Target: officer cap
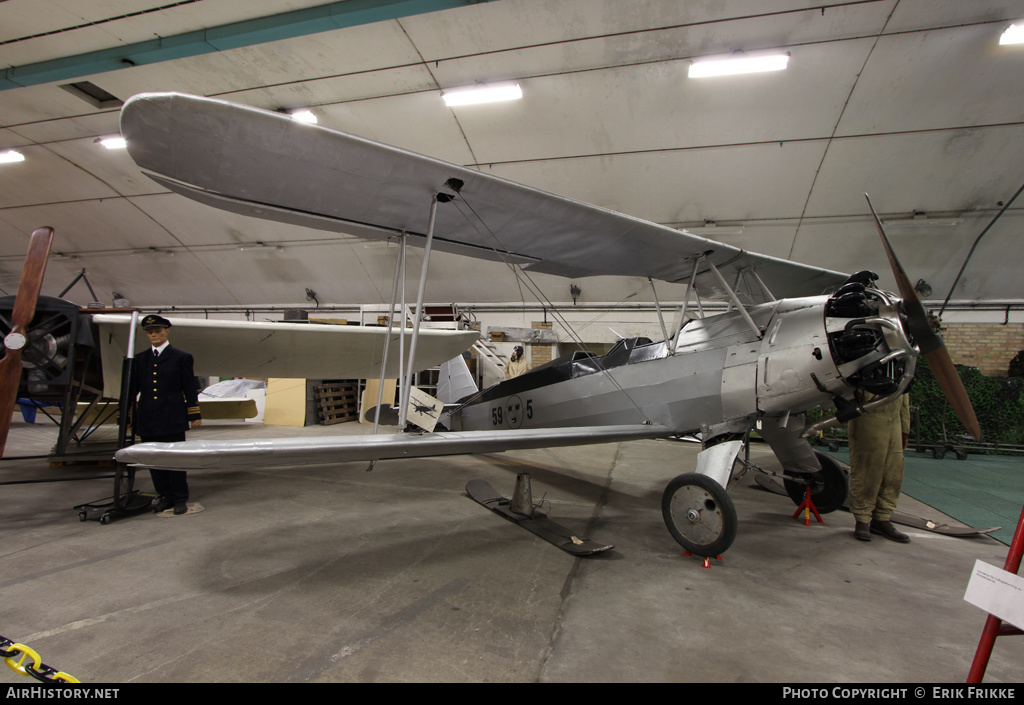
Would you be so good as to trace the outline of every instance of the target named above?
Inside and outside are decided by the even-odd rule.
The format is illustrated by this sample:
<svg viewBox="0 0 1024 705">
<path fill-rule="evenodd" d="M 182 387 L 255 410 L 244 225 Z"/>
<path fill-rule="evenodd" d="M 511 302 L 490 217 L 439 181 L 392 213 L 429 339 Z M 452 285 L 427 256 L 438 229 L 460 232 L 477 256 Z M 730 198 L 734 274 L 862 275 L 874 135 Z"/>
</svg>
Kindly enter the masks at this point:
<svg viewBox="0 0 1024 705">
<path fill-rule="evenodd" d="M 144 317 L 141 322 L 141 326 L 145 329 L 159 327 L 170 328 L 172 324 L 165 318 L 161 316 L 153 314 L 151 314 Z"/>
</svg>

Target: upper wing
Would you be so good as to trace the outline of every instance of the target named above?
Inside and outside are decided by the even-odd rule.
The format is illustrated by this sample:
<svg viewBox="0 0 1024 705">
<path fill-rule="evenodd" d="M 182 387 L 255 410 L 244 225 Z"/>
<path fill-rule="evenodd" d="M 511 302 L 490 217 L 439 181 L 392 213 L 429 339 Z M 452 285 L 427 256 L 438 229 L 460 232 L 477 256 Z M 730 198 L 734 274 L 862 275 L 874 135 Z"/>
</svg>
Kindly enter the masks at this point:
<svg viewBox="0 0 1024 705">
<path fill-rule="evenodd" d="M 434 244 L 435 248 L 495 260 L 508 251 L 514 261 L 533 271 L 575 277 L 594 275 L 645 276 L 673 282 L 688 280 L 695 260 L 705 254 L 731 282 L 742 270 L 752 268 L 777 297 L 815 295 L 846 280 L 843 274 L 761 255 L 529 187 L 491 175 L 320 126 L 300 123 L 283 114 L 173 92 L 135 95 L 122 108 L 121 129 L 132 158 L 158 182 L 179 193 L 226 210 L 294 224 L 379 238 L 403 232 L 423 237 L 431 198 L 439 191 L 458 191 L 456 200 L 438 207 Z M 702 263 L 698 286 L 702 294 L 721 294 L 719 282 Z"/>
<path fill-rule="evenodd" d="M 599 427 L 580 427 L 432 433 L 419 435 L 399 433 L 395 434 L 212 441 L 189 441 L 174 443 L 141 443 L 118 450 L 114 459 L 120 463 L 175 470 L 248 468 L 422 457 L 592 444 L 669 436 L 675 431 L 660 425 L 637 424 Z"/>
<path fill-rule="evenodd" d="M 196 374 L 201 376 L 218 375 L 265 378 L 274 377 L 317 379 L 356 379 L 379 378 L 385 338 L 388 332 L 386 328 L 296 323 L 213 320 L 170 317 L 172 345 L 194 354 Z M 114 398 L 119 394 L 121 361 L 127 350 L 131 317 L 125 315 L 97 314 L 92 317 L 100 329 L 101 351 L 104 374 L 104 395 Z M 438 365 L 469 349 L 480 333 L 475 331 L 455 331 L 422 328 L 420 332 L 415 369 L 420 370 Z M 395 378 L 399 372 L 399 345 L 400 329 L 393 328 L 384 377 Z M 143 350 L 147 342 L 141 336 L 136 346 Z M 405 350 L 409 348 L 410 329 L 406 329 Z"/>
</svg>

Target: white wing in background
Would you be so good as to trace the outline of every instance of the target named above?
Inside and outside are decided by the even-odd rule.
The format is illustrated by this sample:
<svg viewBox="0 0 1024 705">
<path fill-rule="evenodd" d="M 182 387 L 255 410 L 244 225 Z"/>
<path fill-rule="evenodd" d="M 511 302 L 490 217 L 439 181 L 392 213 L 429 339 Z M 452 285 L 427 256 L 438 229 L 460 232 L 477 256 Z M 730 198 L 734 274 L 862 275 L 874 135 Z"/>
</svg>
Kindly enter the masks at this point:
<svg viewBox="0 0 1024 705">
<path fill-rule="evenodd" d="M 381 361 L 387 329 L 381 327 L 275 322 L 256 322 L 167 317 L 171 324 L 170 343 L 192 354 L 195 360 L 195 373 L 200 376 L 271 377 L 317 379 L 357 379 L 380 378 Z M 127 349 L 131 316 L 110 314 L 96 314 L 92 317 L 100 329 L 101 352 L 104 374 L 104 396 L 115 398 L 119 396 L 121 362 Z M 477 331 L 457 331 L 425 328 L 420 331 L 415 370 L 430 368 L 470 348 L 479 335 Z M 385 377 L 397 377 L 399 372 L 399 329 L 393 327 Z M 137 350 L 145 349 L 147 343 L 144 336 L 137 336 Z M 405 329 L 407 350 L 412 329 Z"/>
</svg>

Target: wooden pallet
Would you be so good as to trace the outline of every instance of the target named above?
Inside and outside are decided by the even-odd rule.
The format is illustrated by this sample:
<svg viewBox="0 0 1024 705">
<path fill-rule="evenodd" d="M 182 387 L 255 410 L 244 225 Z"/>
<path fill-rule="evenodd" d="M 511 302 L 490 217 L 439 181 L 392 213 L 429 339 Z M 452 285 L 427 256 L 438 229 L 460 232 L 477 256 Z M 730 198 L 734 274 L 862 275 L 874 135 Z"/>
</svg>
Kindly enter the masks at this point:
<svg viewBox="0 0 1024 705">
<path fill-rule="evenodd" d="M 316 385 L 314 389 L 317 408 L 318 417 L 322 425 L 329 425 L 358 419 L 358 402 L 357 385 L 355 381 L 344 381 Z"/>
</svg>

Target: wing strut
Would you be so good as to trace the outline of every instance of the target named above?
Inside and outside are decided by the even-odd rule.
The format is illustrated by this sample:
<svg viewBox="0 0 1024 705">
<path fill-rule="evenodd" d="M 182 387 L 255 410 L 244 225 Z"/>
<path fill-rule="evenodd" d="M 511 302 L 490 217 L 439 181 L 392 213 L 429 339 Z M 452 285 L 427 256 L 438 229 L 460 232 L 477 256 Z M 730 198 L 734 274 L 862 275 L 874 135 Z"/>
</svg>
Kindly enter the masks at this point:
<svg viewBox="0 0 1024 705">
<path fill-rule="evenodd" d="M 400 358 L 399 369 L 402 370 L 402 356 L 404 352 L 405 315 L 404 294 L 404 279 L 406 248 L 406 235 L 403 231 L 400 243 L 399 256 L 396 262 L 393 283 L 392 295 L 386 323 L 387 329 L 383 351 L 377 401 L 374 411 L 374 420 L 373 435 L 378 433 L 385 378 L 385 370 L 389 349 L 394 312 L 398 296 L 399 281 L 403 282 L 403 297 L 401 311 L 401 325 L 399 329 L 400 343 Z M 373 461 L 370 467 L 372 469 Z"/>
<path fill-rule="evenodd" d="M 733 288 L 727 282 L 718 269 L 710 259 L 705 258 L 705 260 L 727 293 L 730 300 L 737 308 L 744 319 L 753 331 L 758 340 L 762 340 L 762 333 L 760 329 L 743 306 Z"/>
<path fill-rule="evenodd" d="M 125 356 L 122 362 L 122 373 L 121 388 L 119 396 L 119 403 L 121 411 L 118 420 L 118 433 L 117 448 L 122 448 L 128 446 L 128 425 L 129 412 L 134 401 L 130 393 L 137 379 L 133 381 L 134 371 L 133 359 L 139 318 L 139 310 L 132 310 L 128 342 Z"/>
<path fill-rule="evenodd" d="M 701 306 L 699 293 L 696 293 L 695 282 L 699 265 L 703 257 L 700 257 L 695 259 L 690 279 L 687 283 L 687 290 L 682 305 L 678 322 L 672 340 L 672 344 L 668 346 L 670 355 L 674 355 L 678 344 L 679 336 L 683 328 L 687 321 L 686 316 L 689 300 L 691 293 L 696 294 L 696 298 L 702 319 L 703 317 L 703 311 Z"/>
<path fill-rule="evenodd" d="M 776 301 L 776 298 L 761 278 L 753 267 L 745 267 L 742 271 L 751 276 L 759 286 L 766 301 Z"/>
<path fill-rule="evenodd" d="M 403 392 L 400 396 L 399 427 L 404 430 L 406 423 L 407 407 L 409 402 L 414 363 L 420 328 L 423 317 L 423 305 L 429 261 L 433 239 L 437 208 L 438 203 L 447 203 L 454 199 L 453 195 L 442 192 L 437 192 L 432 196 L 428 226 L 424 247 L 424 252 L 418 289 L 414 323 L 411 340 L 407 371 L 403 386 Z"/>
<path fill-rule="evenodd" d="M 664 318 L 660 304 L 652 278 L 648 276 L 648 280 L 651 286 L 653 298 L 654 298 L 656 309 L 666 346 L 667 348 L 670 344 L 669 338 L 665 324 Z"/>
</svg>

